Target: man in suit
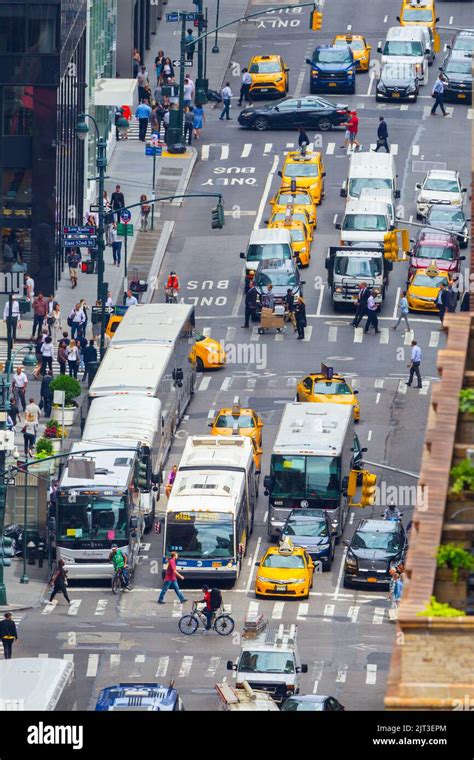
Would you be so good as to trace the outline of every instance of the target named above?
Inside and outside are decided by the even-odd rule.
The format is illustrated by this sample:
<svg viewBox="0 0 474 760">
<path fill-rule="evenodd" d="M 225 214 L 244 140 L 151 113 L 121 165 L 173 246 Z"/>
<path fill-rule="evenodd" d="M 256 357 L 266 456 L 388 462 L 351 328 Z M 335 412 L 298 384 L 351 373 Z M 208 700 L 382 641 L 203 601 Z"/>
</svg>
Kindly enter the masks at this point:
<svg viewBox="0 0 474 760">
<path fill-rule="evenodd" d="M 250 318 L 254 319 L 253 318 L 256 312 L 258 293 L 253 281 L 250 281 L 249 288 L 246 294 L 245 299 L 245 323 L 242 327 L 248 328 Z"/>
<path fill-rule="evenodd" d="M 359 292 L 356 307 L 356 311 L 353 322 L 351 324 L 352 326 L 357 327 L 364 316 L 367 312 L 367 302 L 370 295 L 370 288 L 368 288 L 367 283 L 363 282 L 359 286 Z"/>
<path fill-rule="evenodd" d="M 449 305 L 449 294 L 445 284 L 442 283 L 437 297 L 436 302 L 438 309 L 438 315 L 441 322 L 441 330 L 443 330 L 443 324 L 444 316 Z"/>
</svg>

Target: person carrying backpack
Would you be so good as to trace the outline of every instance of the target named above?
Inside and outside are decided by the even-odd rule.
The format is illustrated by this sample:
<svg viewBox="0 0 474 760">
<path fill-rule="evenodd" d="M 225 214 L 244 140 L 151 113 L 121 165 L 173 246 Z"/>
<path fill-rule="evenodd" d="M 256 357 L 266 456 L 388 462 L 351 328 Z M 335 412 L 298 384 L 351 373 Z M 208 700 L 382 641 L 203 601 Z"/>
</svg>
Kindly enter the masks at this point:
<svg viewBox="0 0 474 760">
<path fill-rule="evenodd" d="M 205 603 L 205 608 L 203 609 L 203 613 L 206 617 L 207 621 L 206 630 L 211 630 L 214 613 L 222 606 L 222 595 L 220 589 L 214 588 L 210 590 L 207 585 L 203 585 L 202 590 L 204 593 L 204 598 L 197 603 Z"/>
</svg>

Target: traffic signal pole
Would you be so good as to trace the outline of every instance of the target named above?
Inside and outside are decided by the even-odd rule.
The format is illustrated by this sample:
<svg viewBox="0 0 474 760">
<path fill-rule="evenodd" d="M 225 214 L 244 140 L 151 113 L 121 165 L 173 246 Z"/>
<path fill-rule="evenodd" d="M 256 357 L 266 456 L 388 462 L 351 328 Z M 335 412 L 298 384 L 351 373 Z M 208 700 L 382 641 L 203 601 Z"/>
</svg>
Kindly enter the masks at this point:
<svg viewBox="0 0 474 760">
<path fill-rule="evenodd" d="M 186 16 L 183 12 L 181 15 L 181 33 L 180 56 L 180 69 L 179 92 L 179 104 L 178 108 L 179 116 L 179 130 L 181 141 L 184 140 L 184 90 L 185 68 L 186 41 L 185 37 L 186 33 Z"/>
<path fill-rule="evenodd" d="M 6 505 L 6 497 L 7 489 L 6 480 L 7 476 L 6 471 L 6 449 L 4 441 L 0 450 L 0 606 L 7 605 L 6 587 L 4 581 L 4 560 L 2 540 L 4 525 Z M 0 394 L 0 436 L 7 428 L 7 416 L 9 409 L 9 375 L 1 377 Z"/>
</svg>

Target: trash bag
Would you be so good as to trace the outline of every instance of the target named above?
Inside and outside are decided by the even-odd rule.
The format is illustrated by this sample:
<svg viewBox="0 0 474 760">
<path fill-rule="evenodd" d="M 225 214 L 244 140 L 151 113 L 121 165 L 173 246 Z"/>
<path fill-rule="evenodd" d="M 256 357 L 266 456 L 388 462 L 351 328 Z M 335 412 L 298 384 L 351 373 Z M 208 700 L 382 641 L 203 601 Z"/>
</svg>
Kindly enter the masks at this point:
<svg viewBox="0 0 474 760">
<path fill-rule="evenodd" d="M 222 97 L 218 91 L 214 90 L 208 90 L 207 93 L 207 97 L 209 101 L 220 103 L 222 102 Z"/>
</svg>

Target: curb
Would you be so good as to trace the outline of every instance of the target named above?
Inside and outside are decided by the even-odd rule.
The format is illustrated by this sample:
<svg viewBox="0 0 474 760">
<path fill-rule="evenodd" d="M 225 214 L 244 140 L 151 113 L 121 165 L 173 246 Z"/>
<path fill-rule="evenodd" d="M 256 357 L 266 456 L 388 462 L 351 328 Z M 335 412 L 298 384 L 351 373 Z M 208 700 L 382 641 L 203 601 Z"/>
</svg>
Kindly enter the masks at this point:
<svg viewBox="0 0 474 760">
<path fill-rule="evenodd" d="M 156 284 L 167 248 L 174 229 L 175 221 L 165 221 L 164 225 L 148 275 L 148 279 L 152 285 L 147 291 L 145 300 L 143 299 L 142 303 L 147 304 L 151 303 L 155 292 L 157 289 Z"/>
</svg>

